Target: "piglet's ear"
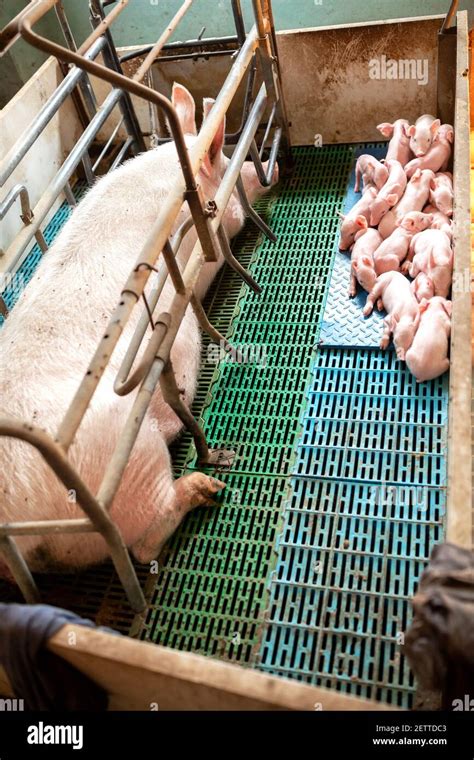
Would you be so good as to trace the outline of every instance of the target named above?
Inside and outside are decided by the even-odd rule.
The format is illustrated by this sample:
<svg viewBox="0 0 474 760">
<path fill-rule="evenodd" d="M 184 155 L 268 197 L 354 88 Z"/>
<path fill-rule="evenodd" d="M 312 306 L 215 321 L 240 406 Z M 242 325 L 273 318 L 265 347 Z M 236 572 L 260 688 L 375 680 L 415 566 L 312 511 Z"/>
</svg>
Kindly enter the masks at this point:
<svg viewBox="0 0 474 760">
<path fill-rule="evenodd" d="M 363 229 L 367 229 L 368 225 L 367 218 L 363 215 L 358 215 L 355 219 L 355 223 L 359 228 Z"/>
<path fill-rule="evenodd" d="M 429 301 L 425 298 L 423 298 L 420 303 L 419 306 L 419 310 L 420 314 L 424 313 L 427 309 L 429 305 Z"/>
<path fill-rule="evenodd" d="M 388 204 L 391 206 L 395 205 L 398 199 L 398 196 L 395 194 L 389 194 L 386 199 Z"/>
<path fill-rule="evenodd" d="M 412 181 L 417 181 L 420 179 L 421 175 L 421 170 L 419 167 L 413 174 L 411 180 Z"/>
<path fill-rule="evenodd" d="M 430 181 L 430 188 L 434 190 L 436 188 L 437 184 L 434 178 L 433 177 Z"/>
<path fill-rule="evenodd" d="M 416 130 L 415 125 L 409 125 L 411 126 L 404 125 L 405 132 L 408 137 L 414 137 Z"/>
<path fill-rule="evenodd" d="M 380 124 L 375 128 L 381 132 L 384 137 L 390 138 L 393 136 L 394 128 L 393 124 L 386 122 Z"/>
<path fill-rule="evenodd" d="M 446 139 L 452 144 L 454 141 L 454 131 L 453 129 L 449 129 L 446 133 Z"/>
<path fill-rule="evenodd" d="M 441 125 L 441 123 L 439 119 L 437 119 L 432 122 L 430 129 L 432 136 L 436 135 Z"/>
<path fill-rule="evenodd" d="M 358 269 L 358 263 L 357 259 L 353 261 L 352 264 L 353 269 L 356 270 Z"/>
<path fill-rule="evenodd" d="M 373 261 L 367 256 L 363 256 L 362 259 L 363 264 L 366 266 L 370 267 L 373 263 Z"/>
</svg>

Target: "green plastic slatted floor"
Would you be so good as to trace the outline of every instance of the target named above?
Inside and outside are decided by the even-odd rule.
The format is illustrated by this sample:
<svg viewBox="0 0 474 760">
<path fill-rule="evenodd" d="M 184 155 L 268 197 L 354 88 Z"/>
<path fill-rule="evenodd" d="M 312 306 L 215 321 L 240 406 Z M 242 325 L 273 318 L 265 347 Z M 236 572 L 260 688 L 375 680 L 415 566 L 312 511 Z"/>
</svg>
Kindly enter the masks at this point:
<svg viewBox="0 0 474 760">
<path fill-rule="evenodd" d="M 234 249 L 264 290 L 260 296 L 255 295 L 226 268 L 207 303 L 209 317 L 251 361 L 242 365 L 225 362 L 210 368 L 208 347 L 204 344 L 202 377 L 207 385 L 212 374 L 211 385 L 204 400 L 200 392 L 194 412 L 204 405 L 202 420 L 210 445 L 236 449 L 232 472 L 219 475 L 227 484 L 220 498 L 222 507 L 196 511 L 188 516 L 162 554 L 158 575 L 147 584 L 151 602 L 140 637 L 171 647 L 218 657 L 245 665 L 256 665 L 267 602 L 268 578 L 275 561 L 274 546 L 288 489 L 312 358 L 317 340 L 338 229 L 337 210 L 341 210 L 354 151 L 349 145 L 297 149 L 295 174 L 283 184 L 276 197 L 260 200 L 257 210 L 264 214 L 278 237 L 276 245 L 260 237 L 249 224 L 237 240 Z M 176 449 L 177 476 L 193 465 L 194 449 L 186 435 Z"/>
</svg>

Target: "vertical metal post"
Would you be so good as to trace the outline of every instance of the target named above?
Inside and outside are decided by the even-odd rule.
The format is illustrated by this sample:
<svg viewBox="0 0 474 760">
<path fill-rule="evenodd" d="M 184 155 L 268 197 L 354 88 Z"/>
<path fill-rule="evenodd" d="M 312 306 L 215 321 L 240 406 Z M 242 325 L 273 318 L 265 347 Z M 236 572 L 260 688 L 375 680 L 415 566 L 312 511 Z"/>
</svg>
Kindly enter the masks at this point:
<svg viewBox="0 0 474 760">
<path fill-rule="evenodd" d="M 135 152 L 144 152 L 146 148 L 142 133 L 139 124 L 129 93 L 123 90 L 119 105 L 129 135 L 134 138 L 134 144 Z M 110 30 L 106 28 L 104 35 L 107 45 L 103 53 L 104 61 L 108 67 L 123 75 L 123 71 L 118 57 Z M 97 28 L 105 16 L 101 0 L 89 0 L 90 17 L 93 28 Z"/>
</svg>

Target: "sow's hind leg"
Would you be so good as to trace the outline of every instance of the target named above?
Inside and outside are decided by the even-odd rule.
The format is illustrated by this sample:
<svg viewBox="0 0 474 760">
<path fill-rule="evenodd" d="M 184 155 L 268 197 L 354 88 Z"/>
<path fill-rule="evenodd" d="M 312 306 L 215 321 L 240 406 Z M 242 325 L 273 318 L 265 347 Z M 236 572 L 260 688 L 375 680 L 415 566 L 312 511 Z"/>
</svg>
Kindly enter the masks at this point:
<svg viewBox="0 0 474 760">
<path fill-rule="evenodd" d="M 152 430 L 145 422 L 146 429 L 142 431 L 132 460 L 127 469 L 126 477 L 117 497 L 119 501 L 117 519 L 125 539 L 138 562 L 147 563 L 156 558 L 169 537 L 173 534 L 186 514 L 193 508 L 214 503 L 215 494 L 226 486 L 223 482 L 199 472 L 195 472 L 174 480 L 172 474 L 171 462 L 168 447 L 160 433 Z M 133 531 L 136 538 L 132 543 L 127 540 L 127 521 L 133 522 L 138 518 L 141 526 L 140 535 Z"/>
</svg>

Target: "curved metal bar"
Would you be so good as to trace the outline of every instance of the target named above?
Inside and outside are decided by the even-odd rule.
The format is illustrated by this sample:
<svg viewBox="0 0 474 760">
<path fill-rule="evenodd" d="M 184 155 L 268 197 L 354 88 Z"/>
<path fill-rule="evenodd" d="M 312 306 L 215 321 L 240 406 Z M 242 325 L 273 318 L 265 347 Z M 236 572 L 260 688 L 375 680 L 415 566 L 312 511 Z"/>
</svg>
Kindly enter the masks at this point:
<svg viewBox="0 0 474 760">
<path fill-rule="evenodd" d="M 49 435 L 39 428 L 26 423 L 22 424 L 15 420 L 8 418 L 0 418 L 0 435 L 11 437 L 25 441 L 36 448 L 67 489 L 75 491 L 77 502 L 94 526 L 95 530 L 101 534 L 106 542 L 116 569 L 131 605 L 137 611 L 143 610 L 145 606 L 145 600 L 142 592 L 126 546 L 118 528 L 99 501 L 95 498 L 69 461 L 61 448 Z M 34 534 L 34 528 L 30 533 Z"/>
</svg>

